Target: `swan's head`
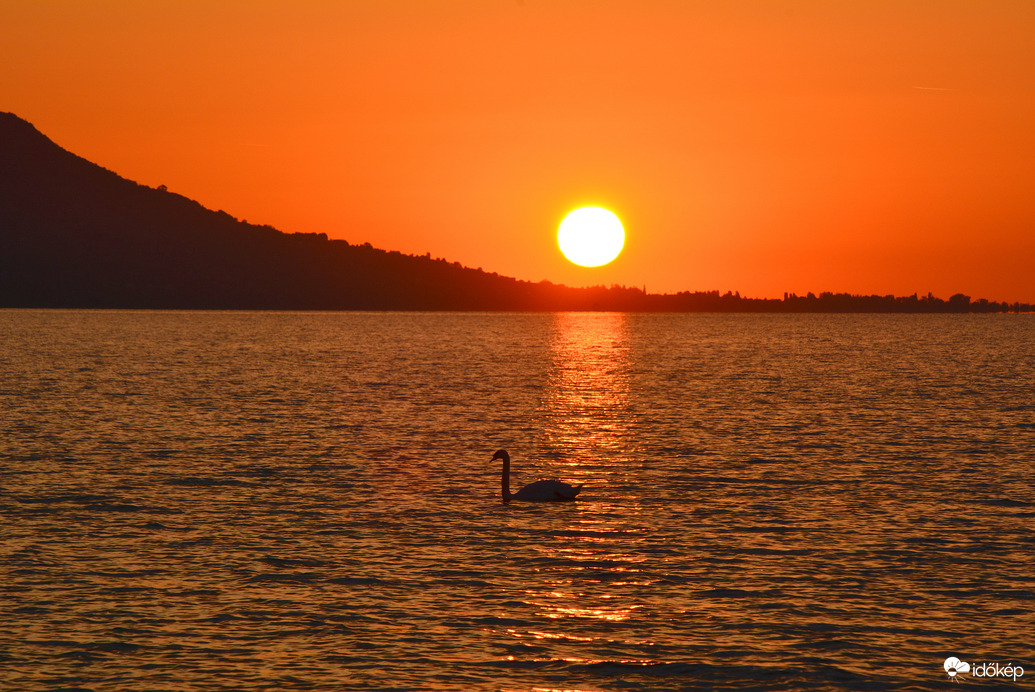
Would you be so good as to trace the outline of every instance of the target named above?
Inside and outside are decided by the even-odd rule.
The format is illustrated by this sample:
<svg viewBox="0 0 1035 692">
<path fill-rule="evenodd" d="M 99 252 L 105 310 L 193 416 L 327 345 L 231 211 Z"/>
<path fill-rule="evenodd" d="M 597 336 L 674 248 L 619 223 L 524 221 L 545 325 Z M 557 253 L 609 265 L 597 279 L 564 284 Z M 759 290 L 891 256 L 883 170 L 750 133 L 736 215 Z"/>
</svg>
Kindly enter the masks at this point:
<svg viewBox="0 0 1035 692">
<path fill-rule="evenodd" d="M 490 461 L 494 461 L 498 459 L 502 459 L 505 461 L 509 462 L 510 458 L 508 452 L 503 449 L 498 449 L 495 453 Z"/>
</svg>

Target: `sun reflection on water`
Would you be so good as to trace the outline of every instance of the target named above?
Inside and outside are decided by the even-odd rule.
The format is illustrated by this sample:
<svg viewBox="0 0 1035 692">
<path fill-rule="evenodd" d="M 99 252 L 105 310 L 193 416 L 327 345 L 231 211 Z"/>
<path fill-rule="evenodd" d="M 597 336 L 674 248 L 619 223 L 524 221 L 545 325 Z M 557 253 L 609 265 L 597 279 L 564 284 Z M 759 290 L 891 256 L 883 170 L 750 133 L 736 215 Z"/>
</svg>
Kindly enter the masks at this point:
<svg viewBox="0 0 1035 692">
<path fill-rule="evenodd" d="M 548 640 L 589 643 L 606 649 L 614 644 L 615 631 L 605 636 L 584 636 L 586 624 L 608 628 L 635 621 L 647 604 L 636 599 L 630 587 L 652 583 L 639 569 L 648 558 L 637 551 L 649 535 L 649 527 L 638 523 L 641 498 L 635 493 L 635 478 L 642 461 L 637 458 L 633 434 L 635 420 L 631 405 L 631 364 L 626 314 L 571 313 L 554 315 L 550 347 L 552 366 L 537 411 L 536 423 L 540 454 L 559 478 L 587 485 L 577 503 L 563 511 L 545 511 L 534 519 L 549 525 L 550 537 L 536 547 L 535 577 L 523 591 L 522 600 L 539 621 L 539 628 L 506 630 L 506 634 L 516 640 Z"/>
<path fill-rule="evenodd" d="M 588 475 L 592 468 L 586 462 L 593 462 L 594 470 L 607 472 L 621 467 L 620 463 L 629 433 L 630 367 L 627 325 L 628 316 L 622 313 L 559 313 L 554 315 L 550 349 L 552 360 L 551 372 L 537 412 L 537 425 L 543 438 L 544 453 L 577 474 Z"/>
</svg>

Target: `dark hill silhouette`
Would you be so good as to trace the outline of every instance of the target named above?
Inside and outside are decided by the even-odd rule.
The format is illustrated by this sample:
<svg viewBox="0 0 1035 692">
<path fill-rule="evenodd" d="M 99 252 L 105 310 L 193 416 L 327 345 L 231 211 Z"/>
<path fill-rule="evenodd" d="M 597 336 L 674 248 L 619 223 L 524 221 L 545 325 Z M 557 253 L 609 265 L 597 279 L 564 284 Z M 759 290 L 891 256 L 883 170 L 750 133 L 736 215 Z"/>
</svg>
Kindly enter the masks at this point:
<svg viewBox="0 0 1035 692">
<path fill-rule="evenodd" d="M 180 195 L 134 183 L 58 147 L 28 123 L 9 113 L 0 116 L 0 305 L 29 307 L 348 309 L 546 309 L 592 307 L 595 293 L 515 280 L 426 257 L 414 257 L 329 239 L 323 234 L 285 234 L 273 228 L 244 223 L 221 211 L 212 211 Z"/>
<path fill-rule="evenodd" d="M 521 281 L 427 256 L 411 256 L 327 238 L 325 234 L 287 234 L 270 227 L 250 224 L 164 189 L 142 186 L 60 148 L 29 123 L 10 113 L 0 113 L 0 307 L 448 310 L 576 310 L 866 312 L 949 312 L 1030 310 L 1030 306 L 973 301 L 962 295 L 950 299 L 833 295 L 785 296 L 784 300 L 747 299 L 731 293 L 706 292 L 650 295 L 639 289 L 622 287 L 577 289 L 544 282 Z"/>
</svg>

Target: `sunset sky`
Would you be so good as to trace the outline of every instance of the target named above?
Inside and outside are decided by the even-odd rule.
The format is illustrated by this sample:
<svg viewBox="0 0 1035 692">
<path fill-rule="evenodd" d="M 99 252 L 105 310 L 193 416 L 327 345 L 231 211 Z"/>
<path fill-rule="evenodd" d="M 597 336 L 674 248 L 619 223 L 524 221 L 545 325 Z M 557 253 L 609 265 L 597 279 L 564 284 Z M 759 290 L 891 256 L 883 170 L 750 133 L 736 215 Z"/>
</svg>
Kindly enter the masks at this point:
<svg viewBox="0 0 1035 692">
<path fill-rule="evenodd" d="M 248 221 L 416 254 L 426 254 L 524 279 L 577 285 L 624 284 L 658 292 L 730 289 L 751 297 L 779 297 L 785 292 L 928 293 L 1035 302 L 1035 1 L 671 1 L 436 0 L 432 1 L 115 0 L 79 2 L 0 0 L 0 109 L 23 117 L 64 148 L 138 182 L 167 188 Z M 591 203 L 620 216 L 628 234 L 624 253 L 610 266 L 575 268 L 556 249 L 556 227 L 569 210 Z"/>
</svg>

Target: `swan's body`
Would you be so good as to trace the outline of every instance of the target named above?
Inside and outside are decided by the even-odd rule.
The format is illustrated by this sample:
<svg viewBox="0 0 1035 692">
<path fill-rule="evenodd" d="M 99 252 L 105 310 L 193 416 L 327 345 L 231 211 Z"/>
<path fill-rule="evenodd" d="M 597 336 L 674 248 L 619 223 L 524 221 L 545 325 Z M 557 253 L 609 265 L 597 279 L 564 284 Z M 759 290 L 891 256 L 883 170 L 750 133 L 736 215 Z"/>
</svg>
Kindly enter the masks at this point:
<svg viewBox="0 0 1035 692">
<path fill-rule="evenodd" d="M 511 500 L 533 502 L 554 502 L 575 500 L 583 485 L 574 486 L 557 480 L 540 480 L 525 486 L 516 493 L 511 493 L 509 488 L 510 482 L 510 457 L 507 451 L 500 449 L 493 455 L 492 460 L 503 459 L 502 482 L 502 493 L 503 501 L 507 502 Z"/>
</svg>

